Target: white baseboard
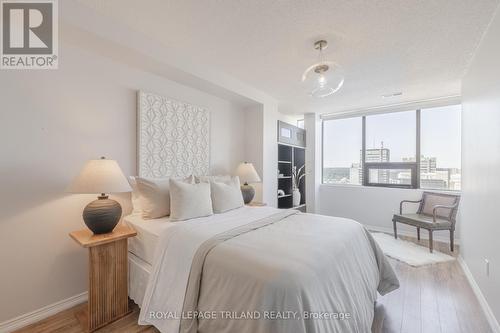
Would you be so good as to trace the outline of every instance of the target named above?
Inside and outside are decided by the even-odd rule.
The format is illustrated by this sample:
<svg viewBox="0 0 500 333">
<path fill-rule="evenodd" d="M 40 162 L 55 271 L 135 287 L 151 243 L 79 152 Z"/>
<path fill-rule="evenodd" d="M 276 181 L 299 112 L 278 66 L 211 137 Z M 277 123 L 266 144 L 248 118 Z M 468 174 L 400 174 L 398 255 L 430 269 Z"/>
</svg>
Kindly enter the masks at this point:
<svg viewBox="0 0 500 333">
<path fill-rule="evenodd" d="M 490 325 L 493 332 L 496 333 L 500 333 L 500 327 L 499 323 L 495 317 L 488 303 L 475 280 L 467 265 L 462 256 L 458 256 L 457 260 L 464 272 L 468 281 L 472 288 L 474 293 L 477 297 L 483 311 Z"/>
<path fill-rule="evenodd" d="M 364 225 L 367 229 L 371 231 L 382 232 L 386 233 L 393 234 L 393 227 L 384 227 L 369 225 Z M 405 228 L 399 228 L 403 225 L 398 225 L 398 235 L 400 235 L 417 238 L 416 228 L 413 228 L 413 230 L 409 230 Z M 445 230 L 443 235 L 437 232 L 434 232 L 433 237 L 434 240 L 449 243 L 449 232 Z M 421 239 L 428 239 L 428 233 L 425 229 L 421 229 Z M 455 244 L 460 245 L 460 240 L 455 237 Z"/>
<path fill-rule="evenodd" d="M 6 321 L 0 324 L 0 332 L 5 333 L 11 332 L 34 323 L 51 316 L 62 311 L 70 308 L 87 301 L 88 295 L 89 293 L 85 292 L 78 295 L 73 296 L 67 299 L 48 305 L 37 310 L 31 312 Z"/>
</svg>

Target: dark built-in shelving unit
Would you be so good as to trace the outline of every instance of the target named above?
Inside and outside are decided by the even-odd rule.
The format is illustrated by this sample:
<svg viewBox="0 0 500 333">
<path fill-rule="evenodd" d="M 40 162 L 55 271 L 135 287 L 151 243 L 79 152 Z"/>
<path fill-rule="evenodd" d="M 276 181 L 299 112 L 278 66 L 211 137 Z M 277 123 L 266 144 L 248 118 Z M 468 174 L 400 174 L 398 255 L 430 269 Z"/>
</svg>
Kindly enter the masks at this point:
<svg viewBox="0 0 500 333">
<path fill-rule="evenodd" d="M 305 191 L 306 177 L 303 178 L 299 186 L 299 190 L 301 194 L 300 206 L 293 207 L 292 184 L 292 171 L 293 167 L 299 168 L 305 165 L 305 131 L 292 125 L 281 122 L 278 122 L 278 154 L 277 169 L 279 170 L 278 175 L 278 188 L 284 191 L 285 195 L 278 195 L 278 208 L 287 209 L 293 208 L 305 211 L 306 207 L 306 200 Z M 283 128 L 285 127 L 292 137 L 281 138 L 281 128 Z M 295 135 L 302 139 L 293 141 Z M 290 143 L 304 144 L 304 146 L 295 145 Z M 286 143 L 280 142 L 282 141 L 286 141 Z M 306 165 L 304 172 L 307 167 Z"/>
</svg>

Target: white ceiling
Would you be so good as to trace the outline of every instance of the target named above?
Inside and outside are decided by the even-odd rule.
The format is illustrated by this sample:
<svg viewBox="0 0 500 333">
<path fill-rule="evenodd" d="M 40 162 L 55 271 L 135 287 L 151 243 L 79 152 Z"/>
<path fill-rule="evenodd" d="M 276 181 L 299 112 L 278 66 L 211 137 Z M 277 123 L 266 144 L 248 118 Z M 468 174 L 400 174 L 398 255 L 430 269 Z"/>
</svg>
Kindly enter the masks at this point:
<svg viewBox="0 0 500 333">
<path fill-rule="evenodd" d="M 232 76 L 276 98 L 280 104 L 280 111 L 286 113 L 333 112 L 460 94 L 460 80 L 500 0 L 307 0 L 179 0 L 175 1 L 155 0 L 142 1 L 132 0 L 80 0 L 87 6 L 128 26 L 132 29 L 145 34 L 177 54 L 199 64 Z M 338 62 L 345 70 L 345 83 L 340 92 L 324 99 L 314 100 L 307 96 L 300 82 L 302 71 L 318 59 L 311 43 L 320 37 L 329 40 L 330 46 L 326 52 L 331 60 Z M 402 96 L 385 99 L 380 95 L 403 91 Z"/>
</svg>

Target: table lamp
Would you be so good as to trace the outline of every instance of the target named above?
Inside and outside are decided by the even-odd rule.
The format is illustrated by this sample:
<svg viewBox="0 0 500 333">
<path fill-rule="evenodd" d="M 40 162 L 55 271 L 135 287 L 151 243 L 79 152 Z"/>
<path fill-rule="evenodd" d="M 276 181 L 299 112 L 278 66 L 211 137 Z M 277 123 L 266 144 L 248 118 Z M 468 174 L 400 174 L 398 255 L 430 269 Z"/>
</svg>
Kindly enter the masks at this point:
<svg viewBox="0 0 500 333">
<path fill-rule="evenodd" d="M 240 179 L 240 182 L 245 184 L 241 186 L 241 190 L 245 205 L 246 204 L 250 203 L 254 197 L 255 193 L 255 189 L 248 183 L 256 183 L 261 181 L 261 180 L 254 167 L 252 163 L 244 162 L 237 167 L 236 174 Z"/>
<path fill-rule="evenodd" d="M 86 206 L 83 211 L 83 219 L 88 228 L 95 234 L 101 234 L 111 232 L 120 220 L 122 212 L 121 205 L 116 201 L 108 198 L 108 193 L 113 193 L 130 192 L 132 190 L 128 182 L 118 164 L 115 160 L 109 160 L 102 156 L 99 160 L 89 160 L 84 166 L 77 177 L 73 181 L 67 191 L 71 193 L 92 194 L 99 194 L 98 199 L 93 201 Z"/>
</svg>

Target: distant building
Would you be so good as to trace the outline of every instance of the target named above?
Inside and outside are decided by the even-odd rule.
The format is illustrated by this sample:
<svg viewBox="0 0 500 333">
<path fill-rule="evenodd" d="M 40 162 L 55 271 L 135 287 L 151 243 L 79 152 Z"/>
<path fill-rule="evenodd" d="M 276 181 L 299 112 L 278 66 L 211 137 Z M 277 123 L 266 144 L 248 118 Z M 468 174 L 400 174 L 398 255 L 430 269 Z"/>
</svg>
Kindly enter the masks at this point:
<svg viewBox="0 0 500 333">
<path fill-rule="evenodd" d="M 461 170 L 458 168 L 437 168 L 437 157 L 428 157 L 421 155 L 420 168 L 420 187 L 424 189 L 453 190 L 461 190 Z M 362 184 L 363 178 L 363 171 L 361 166 L 362 152 L 360 152 L 360 163 L 354 163 L 349 167 L 332 167 L 323 169 L 323 183 L 349 184 Z M 380 170 L 374 169 L 370 169 L 370 179 L 373 183 L 411 185 L 411 172 L 405 170 L 393 169 L 384 169 Z M 385 162 L 390 162 L 390 149 L 384 148 L 382 143 L 380 148 L 366 149 L 366 162 L 370 163 Z M 415 157 L 403 158 L 403 162 L 415 162 Z"/>
<path fill-rule="evenodd" d="M 365 163 L 382 162 L 390 162 L 390 149 L 383 147 L 383 142 L 381 142 L 381 148 L 376 148 L 366 149 L 365 158 Z M 370 181 L 378 183 L 389 183 L 389 179 L 390 175 L 387 170 L 373 170 L 370 174 Z M 360 167 L 359 174 L 359 178 L 361 182 L 363 178 L 363 171 Z M 360 161 L 362 162 L 363 155 L 363 151 L 360 149 Z"/>
<path fill-rule="evenodd" d="M 366 149 L 365 160 L 367 162 L 389 162 L 390 160 L 390 149 L 386 148 L 374 148 L 370 149 Z M 362 157 L 362 150 L 361 153 L 360 157 Z"/>
<path fill-rule="evenodd" d="M 436 171 L 436 161 L 437 161 L 436 157 L 426 157 L 422 156 L 420 162 L 420 171 L 423 173 L 435 173 Z"/>
<path fill-rule="evenodd" d="M 437 160 L 436 157 L 426 157 L 423 155 L 421 155 L 420 162 L 420 172 L 423 173 L 435 173 L 436 171 Z M 407 158 L 403 158 L 403 162 L 416 162 L 416 161 L 415 157 L 405 157 Z"/>
<path fill-rule="evenodd" d="M 360 184 L 359 173 L 360 167 L 358 163 L 353 163 L 351 167 L 329 167 L 323 169 L 323 183 L 344 184 Z"/>
<path fill-rule="evenodd" d="M 350 168 L 346 167 L 333 167 L 329 168 L 324 168 L 323 173 L 324 184 L 325 183 L 350 183 Z"/>
<path fill-rule="evenodd" d="M 437 168 L 430 170 L 433 172 L 421 172 L 420 177 L 420 186 L 423 188 L 435 189 L 454 190 L 461 190 L 461 178 L 460 169 L 456 168 Z"/>
<path fill-rule="evenodd" d="M 460 170 L 459 168 L 457 173 L 452 173 L 450 177 L 449 189 L 452 190 L 457 190 L 457 191 L 461 190 L 461 175 Z"/>
<path fill-rule="evenodd" d="M 361 167 L 359 163 L 353 163 L 350 169 L 350 183 L 353 184 L 361 184 L 361 180 L 360 175 Z"/>
<path fill-rule="evenodd" d="M 438 189 L 444 189 L 442 190 L 448 189 L 447 183 L 445 180 L 441 179 L 422 179 L 421 178 L 420 183 L 421 188 Z"/>
</svg>

